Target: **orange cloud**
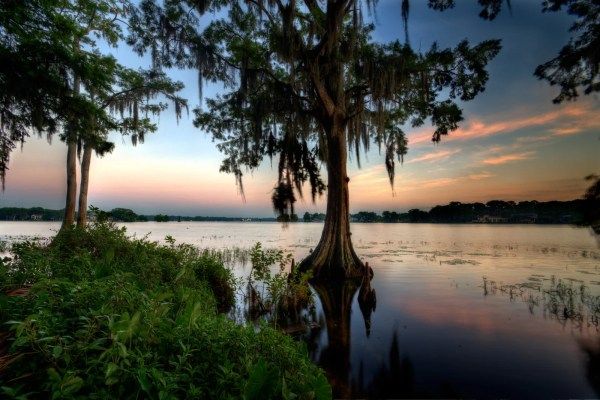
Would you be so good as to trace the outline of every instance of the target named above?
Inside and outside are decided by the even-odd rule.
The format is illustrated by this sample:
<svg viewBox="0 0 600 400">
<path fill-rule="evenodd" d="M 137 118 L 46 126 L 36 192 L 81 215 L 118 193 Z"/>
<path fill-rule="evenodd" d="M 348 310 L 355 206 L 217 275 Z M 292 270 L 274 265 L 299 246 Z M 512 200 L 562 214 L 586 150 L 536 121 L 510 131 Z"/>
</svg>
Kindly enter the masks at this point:
<svg viewBox="0 0 600 400">
<path fill-rule="evenodd" d="M 567 127 L 559 127 L 555 133 L 560 132 L 560 129 L 570 129 L 571 134 L 579 133 L 585 129 L 597 126 L 600 126 L 600 118 L 588 105 L 568 105 L 552 111 L 537 115 L 527 117 L 515 118 L 508 117 L 504 120 L 500 121 L 487 121 L 476 118 L 472 118 L 467 121 L 465 125 L 449 135 L 450 140 L 464 140 L 512 132 L 526 128 L 537 127 L 560 122 L 564 124 L 562 120 L 567 119 L 569 122 Z M 409 138 L 409 144 L 413 145 L 431 142 L 431 129 L 426 132 L 422 130 Z"/>
<path fill-rule="evenodd" d="M 490 178 L 494 176 L 496 176 L 492 174 L 487 172 L 483 172 L 481 173 L 468 175 L 467 178 L 469 178 L 471 180 L 481 180 Z"/>
<path fill-rule="evenodd" d="M 445 159 L 459 152 L 460 152 L 459 148 L 454 150 L 444 150 L 425 154 L 425 155 L 412 159 L 411 159 L 406 163 L 428 162 Z"/>
<path fill-rule="evenodd" d="M 527 152 L 507 154 L 500 156 L 490 158 L 483 160 L 483 164 L 494 165 L 498 165 L 505 164 L 511 162 L 524 160 L 531 159 L 536 152 L 530 151 Z"/>
</svg>

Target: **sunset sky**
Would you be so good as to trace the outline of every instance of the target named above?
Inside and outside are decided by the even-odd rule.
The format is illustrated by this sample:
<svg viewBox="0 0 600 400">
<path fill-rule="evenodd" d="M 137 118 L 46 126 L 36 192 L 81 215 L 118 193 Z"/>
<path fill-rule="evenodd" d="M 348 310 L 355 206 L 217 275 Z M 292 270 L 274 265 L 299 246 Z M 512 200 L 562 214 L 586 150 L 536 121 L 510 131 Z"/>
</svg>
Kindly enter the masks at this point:
<svg viewBox="0 0 600 400">
<path fill-rule="evenodd" d="M 524 200 L 564 200 L 580 197 L 586 188 L 585 175 L 600 172 L 600 95 L 582 96 L 578 101 L 555 105 L 551 101 L 558 90 L 532 76 L 535 66 L 554 57 L 569 38 L 568 29 L 572 20 L 564 13 L 541 13 L 540 0 L 513 2 L 512 15 L 505 11 L 494 22 L 479 20 L 475 1 L 460 2 L 456 9 L 440 13 L 427 9 L 425 1 L 413 1 L 409 23 L 411 44 L 417 49 L 427 50 L 434 40 L 444 47 L 453 46 L 466 37 L 472 42 L 493 38 L 502 39 L 503 50 L 489 66 L 490 78 L 485 92 L 463 106 L 465 119 L 459 129 L 436 145 L 431 143 L 431 124 L 409 131 L 409 152 L 402 166 L 398 166 L 395 187 L 390 187 L 383 160 L 376 147 L 363 157 L 362 168 L 358 169 L 354 160 L 350 160 L 350 203 L 352 212 L 363 210 L 387 210 L 404 211 L 415 207 L 424 208 L 453 201 Z M 177 124 L 171 111 L 161 115 L 158 132 L 148 136 L 144 144 L 133 148 L 128 138 L 112 137 L 116 144 L 116 150 L 102 159 L 95 158 L 92 163 L 89 204 L 105 209 L 124 206 L 142 214 L 164 213 L 186 215 L 273 216 L 270 198 L 276 175 L 276 164 L 265 163 L 259 170 L 245 176 L 245 203 L 237 190 L 233 176 L 219 173 L 221 155 L 207 134 L 193 127 L 191 114 Z M 44 139 L 31 139 L 20 149 L 13 153 L 4 193 L 0 194 L 0 207 L 10 206 L 60 208 L 64 207 L 66 146 L 56 138 L 50 144 Z M 375 40 L 384 42 L 403 37 L 399 0 L 380 1 L 377 10 Z M 172 71 L 171 76 L 185 83 L 184 97 L 188 97 L 192 109 L 199 103 L 196 71 Z M 110 51 L 123 63 L 132 67 L 148 65 L 148 60 L 137 58 L 125 45 Z M 309 198 L 296 204 L 298 213 L 324 211 L 324 197 L 312 205 Z M 219 92 L 220 87 L 208 85 L 204 89 L 204 98 L 210 98 Z"/>
</svg>

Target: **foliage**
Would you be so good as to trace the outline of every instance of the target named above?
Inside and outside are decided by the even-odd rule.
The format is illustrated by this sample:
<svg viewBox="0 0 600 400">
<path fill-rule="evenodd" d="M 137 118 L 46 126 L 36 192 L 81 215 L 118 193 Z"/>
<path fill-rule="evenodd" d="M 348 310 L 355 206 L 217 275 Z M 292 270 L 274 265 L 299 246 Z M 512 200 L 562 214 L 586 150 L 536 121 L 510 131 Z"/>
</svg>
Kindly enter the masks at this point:
<svg viewBox="0 0 600 400">
<path fill-rule="evenodd" d="M 556 85 L 560 87 L 560 93 L 553 99 L 553 103 L 560 103 L 566 100 L 575 100 L 579 95 L 581 89 L 585 95 L 600 91 L 600 54 L 597 49 L 600 48 L 600 3 L 596 0 L 543 0 L 541 3 L 543 12 L 558 12 L 564 10 L 575 19 L 569 30 L 573 35 L 565 46 L 561 49 L 556 57 L 538 66 L 533 74 L 540 79 L 546 81 L 551 85 Z M 481 7 L 480 17 L 484 19 L 493 20 L 501 11 L 504 2 L 510 10 L 511 0 L 478 0 Z M 434 9 L 442 11 L 455 6 L 456 0 L 429 0 L 429 5 Z M 402 1 L 408 4 L 408 0 Z"/>
<path fill-rule="evenodd" d="M 85 0 L 71 1 L 59 0 L 43 0 L 21 1 L 9 0 L 1 2 L 0 11 L 0 181 L 4 184 L 10 153 L 15 147 L 15 143 L 22 142 L 33 132 L 53 135 L 66 123 L 83 125 L 97 110 L 88 100 L 74 93 L 72 75 L 77 74 L 80 83 L 90 87 L 101 86 L 114 67 L 114 59 L 91 52 L 77 52 L 74 38 L 81 36 L 79 17 L 89 12 L 97 6 L 106 6 L 107 0 L 98 4 Z"/>
<path fill-rule="evenodd" d="M 158 214 L 154 216 L 154 221 L 159 222 L 168 222 L 170 219 L 171 218 L 167 215 L 162 214 Z"/>
<path fill-rule="evenodd" d="M 430 117 L 434 126 L 433 139 L 438 142 L 440 137 L 455 129 L 463 116 L 455 100 L 470 100 L 483 90 L 488 77 L 485 66 L 499 51 L 499 42 L 491 40 L 472 46 L 465 40 L 452 49 L 440 49 L 436 45 L 422 53 L 414 51 L 409 44 L 398 41 L 386 44 L 375 43 L 370 36 L 374 26 L 363 20 L 363 9 L 374 5 L 377 1 L 338 0 L 325 3 L 306 0 L 302 2 L 231 1 L 179 2 L 143 0 L 131 22 L 132 30 L 129 40 L 141 54 L 151 50 L 154 61 L 159 65 L 197 68 L 201 78 L 224 83 L 227 92 L 207 100 L 208 110 L 196 109 L 196 125 L 210 132 L 225 156 L 221 170 L 235 175 L 242 191 L 243 168 L 256 169 L 265 156 L 279 155 L 279 174 L 273 197 L 274 208 L 281 214 L 292 214 L 296 191 L 301 196 L 303 183 L 309 183 L 313 199 L 326 188 L 320 177 L 320 162 L 335 170 L 327 150 L 339 139 L 359 156 L 361 148 L 368 149 L 370 143 L 376 143 L 385 152 L 385 162 L 391 182 L 394 178 L 395 160 L 401 160 L 406 151 L 407 142 L 402 128 L 404 124 L 420 126 Z M 206 24 L 199 23 L 204 12 L 216 13 Z"/>
<path fill-rule="evenodd" d="M 485 217 L 496 217 L 508 223 L 572 224 L 581 223 L 582 218 L 587 221 L 586 215 L 591 215 L 589 221 L 593 221 L 593 216 L 597 209 L 597 195 L 594 199 L 594 189 L 597 193 L 597 186 L 592 185 L 583 199 L 567 201 L 550 201 L 546 202 L 532 201 L 523 201 L 519 202 L 498 200 L 492 200 L 485 203 L 471 203 L 451 202 L 445 205 L 436 205 L 428 211 L 412 209 L 405 213 L 401 213 L 393 211 L 383 211 L 381 215 L 371 211 L 362 211 L 350 215 L 352 221 L 365 223 L 380 222 L 392 223 L 409 222 L 456 223 L 486 222 Z M 305 213 L 304 222 L 323 220 L 324 216 L 319 217 L 315 214 Z"/>
<path fill-rule="evenodd" d="M 7 296 L 0 293 L 0 326 L 11 331 L 8 364 L 0 366 L 0 392 L 3 398 L 162 398 L 258 398 L 257 393 L 264 398 L 331 398 L 331 392 L 322 372 L 310 363 L 305 350 L 297 343 L 266 325 L 257 330 L 253 327 L 237 325 L 218 312 L 227 308 L 233 301 L 232 274 L 209 253 L 203 253 L 191 246 L 170 244 L 165 246 L 142 239 L 128 239 L 124 230 L 109 224 L 94 224 L 88 229 L 64 229 L 48 246 L 28 242 L 13 244 L 13 259 L 0 265 L 0 286 L 5 289 L 26 285 L 31 288 L 26 296 Z"/>
<path fill-rule="evenodd" d="M 305 222 L 324 221 L 326 215 L 323 213 L 315 213 L 311 214 L 307 212 L 304 213 L 303 220 Z"/>
<path fill-rule="evenodd" d="M 590 226 L 596 234 L 600 235 L 600 176 L 596 175 L 590 175 L 585 179 L 592 182 L 584 195 L 584 200 L 581 205 L 580 209 L 583 216 L 582 218 L 581 225 Z"/>
<path fill-rule="evenodd" d="M 138 216 L 136 213 L 129 209 L 121 208 L 115 208 L 110 211 L 110 215 L 114 221 L 131 222 L 139 221 L 138 220 Z"/>
<path fill-rule="evenodd" d="M 274 249 L 263 249 L 259 241 L 250 251 L 251 270 L 247 280 L 249 312 L 251 318 L 266 314 L 273 321 L 277 323 L 284 323 L 289 320 L 295 321 L 299 315 L 300 311 L 312 305 L 313 298 L 308 282 L 312 276 L 310 272 L 301 272 L 294 264 L 291 254 L 284 255 L 283 251 Z M 271 271 L 276 267 L 276 272 Z"/>
<path fill-rule="evenodd" d="M 544 0 L 543 5 L 543 12 L 556 12 L 565 8 L 568 13 L 576 18 L 575 22 L 571 25 L 570 30 L 574 35 L 560 51 L 557 56 L 536 68 L 535 74 L 538 78 L 546 80 L 552 85 L 558 85 L 561 93 L 552 101 L 559 103 L 565 100 L 575 100 L 578 96 L 578 91 L 582 89 L 585 95 L 600 91 L 600 54 L 598 50 L 600 46 L 600 3 L 596 0 Z"/>
<path fill-rule="evenodd" d="M 52 221 L 61 220 L 64 212 L 63 210 L 53 210 L 40 207 L 25 208 L 13 207 L 4 207 L 0 209 L 0 220 L 30 220 L 38 218 L 44 221 Z"/>
<path fill-rule="evenodd" d="M 357 222 L 376 222 L 380 221 L 380 217 L 374 212 L 361 211 L 356 214 L 352 215 L 352 218 Z"/>
</svg>

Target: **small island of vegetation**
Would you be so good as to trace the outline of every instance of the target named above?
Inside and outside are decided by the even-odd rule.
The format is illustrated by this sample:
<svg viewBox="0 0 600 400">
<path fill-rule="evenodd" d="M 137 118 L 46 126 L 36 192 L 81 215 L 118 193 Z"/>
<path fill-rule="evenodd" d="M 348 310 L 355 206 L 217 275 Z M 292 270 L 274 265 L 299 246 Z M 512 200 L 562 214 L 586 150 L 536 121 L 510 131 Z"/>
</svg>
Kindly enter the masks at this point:
<svg viewBox="0 0 600 400">
<path fill-rule="evenodd" d="M 162 245 L 142 239 L 129 239 L 124 228 L 117 228 L 109 223 L 97 223 L 88 227 L 64 230 L 49 243 L 27 241 L 13 244 L 11 257 L 0 260 L 0 398 L 79 398 L 86 394 L 101 398 L 161 398 L 303 398 L 326 399 L 331 397 L 331 390 L 323 372 L 311 362 L 303 345 L 270 326 L 239 325 L 226 315 L 234 301 L 234 278 L 215 253 L 203 252 L 189 245 Z"/>
</svg>

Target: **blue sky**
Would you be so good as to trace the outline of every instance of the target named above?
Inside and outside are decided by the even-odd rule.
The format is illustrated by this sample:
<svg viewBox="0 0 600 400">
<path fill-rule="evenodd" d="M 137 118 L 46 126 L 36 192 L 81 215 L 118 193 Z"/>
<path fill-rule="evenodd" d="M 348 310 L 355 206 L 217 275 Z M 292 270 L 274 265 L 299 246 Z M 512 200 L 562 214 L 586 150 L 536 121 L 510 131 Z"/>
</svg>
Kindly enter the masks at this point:
<svg viewBox="0 0 600 400">
<path fill-rule="evenodd" d="M 568 28 L 573 20 L 564 13 L 541 13 L 540 0 L 513 2 L 512 14 L 505 11 L 494 21 L 485 21 L 477 17 L 478 11 L 475 1 L 460 1 L 456 8 L 442 13 L 427 9 L 425 1 L 412 1 L 410 10 L 409 31 L 412 47 L 426 51 L 435 40 L 442 47 L 453 46 L 466 37 L 472 43 L 491 38 L 502 39 L 503 49 L 489 66 L 490 78 L 485 92 L 463 106 L 465 119 L 458 130 L 436 146 L 428 140 L 432 130 L 429 124 L 409 131 L 409 153 L 397 171 L 395 188 L 390 187 L 381 156 L 375 148 L 367 154 L 360 170 L 350 161 L 351 210 L 405 210 L 415 207 L 425 208 L 450 201 L 525 200 L 571 199 L 580 196 L 585 188 L 584 175 L 600 171 L 600 100 L 598 95 L 581 97 L 577 102 L 554 105 L 551 101 L 558 91 L 532 75 L 537 65 L 555 56 L 569 38 Z M 276 166 L 264 165 L 245 179 L 246 203 L 239 195 L 232 176 L 218 172 L 222 156 L 208 135 L 193 127 L 191 114 L 177 123 L 171 111 L 160 116 L 158 132 L 148 136 L 144 145 L 132 147 L 128 138 L 113 137 L 117 146 L 113 153 L 92 162 L 90 204 L 103 208 L 126 207 L 141 213 L 164 213 L 188 215 L 272 216 L 270 197 L 276 176 Z M 33 139 L 13 154 L 5 192 L 0 195 L 0 206 L 41 206 L 62 209 L 65 193 L 64 189 L 66 146 L 57 139 L 50 146 L 45 140 Z M 399 1 L 381 0 L 376 10 L 374 40 L 384 42 L 404 38 Z M 169 75 L 184 82 L 186 87 L 182 93 L 189 101 L 191 110 L 199 104 L 197 72 L 174 70 Z M 132 67 L 148 65 L 148 60 L 138 58 L 125 46 L 109 50 L 123 63 Z M 323 211 L 324 198 L 313 204 L 307 199 L 297 205 L 298 211 Z M 219 85 L 204 86 L 204 98 L 210 98 L 223 89 Z"/>
</svg>

